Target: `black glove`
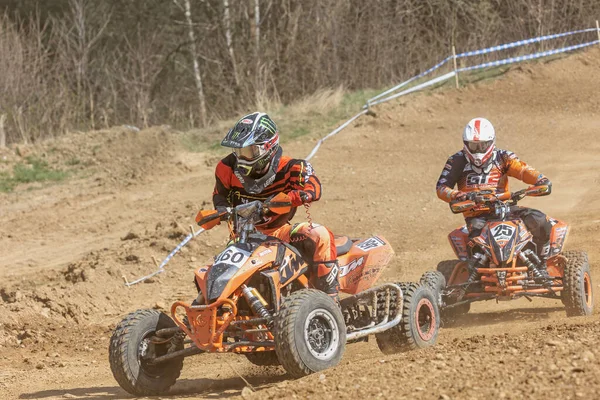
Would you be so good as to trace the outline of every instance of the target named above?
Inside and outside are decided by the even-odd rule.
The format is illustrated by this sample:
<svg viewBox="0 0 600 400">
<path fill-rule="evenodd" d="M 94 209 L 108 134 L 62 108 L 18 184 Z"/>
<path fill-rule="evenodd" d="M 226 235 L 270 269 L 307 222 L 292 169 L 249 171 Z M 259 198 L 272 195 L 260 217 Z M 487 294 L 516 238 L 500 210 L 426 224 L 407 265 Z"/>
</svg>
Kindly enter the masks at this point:
<svg viewBox="0 0 600 400">
<path fill-rule="evenodd" d="M 299 191 L 299 196 L 303 204 L 305 204 L 311 201 L 312 197 L 311 195 L 303 191 Z"/>
<path fill-rule="evenodd" d="M 215 208 L 221 216 L 221 221 L 223 221 L 227 220 L 229 216 L 229 211 L 230 213 L 231 209 L 230 207 L 220 206 L 216 206 Z"/>
</svg>

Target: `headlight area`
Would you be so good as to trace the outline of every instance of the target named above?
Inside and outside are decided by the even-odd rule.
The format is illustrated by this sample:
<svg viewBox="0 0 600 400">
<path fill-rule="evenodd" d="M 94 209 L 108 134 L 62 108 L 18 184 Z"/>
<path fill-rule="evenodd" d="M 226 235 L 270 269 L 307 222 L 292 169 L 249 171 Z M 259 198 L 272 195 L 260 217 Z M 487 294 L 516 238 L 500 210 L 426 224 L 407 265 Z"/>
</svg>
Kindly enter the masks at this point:
<svg viewBox="0 0 600 400">
<path fill-rule="evenodd" d="M 209 302 L 216 300 L 222 293 L 227 284 L 239 269 L 234 265 L 223 263 L 212 265 L 207 274 L 206 285 L 208 298 Z"/>
</svg>

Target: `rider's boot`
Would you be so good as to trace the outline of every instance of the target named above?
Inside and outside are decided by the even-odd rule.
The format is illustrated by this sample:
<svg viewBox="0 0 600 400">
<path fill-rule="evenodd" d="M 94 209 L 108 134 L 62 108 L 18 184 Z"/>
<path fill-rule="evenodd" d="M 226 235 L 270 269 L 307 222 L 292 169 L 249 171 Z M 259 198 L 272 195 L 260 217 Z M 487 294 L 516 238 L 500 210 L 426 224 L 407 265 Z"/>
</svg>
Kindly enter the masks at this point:
<svg viewBox="0 0 600 400">
<path fill-rule="evenodd" d="M 330 262 L 326 262 L 315 264 L 317 275 L 316 284 L 316 288 L 322 291 L 328 295 L 339 305 L 339 278 L 338 280 L 339 267 L 337 261 Z"/>
</svg>

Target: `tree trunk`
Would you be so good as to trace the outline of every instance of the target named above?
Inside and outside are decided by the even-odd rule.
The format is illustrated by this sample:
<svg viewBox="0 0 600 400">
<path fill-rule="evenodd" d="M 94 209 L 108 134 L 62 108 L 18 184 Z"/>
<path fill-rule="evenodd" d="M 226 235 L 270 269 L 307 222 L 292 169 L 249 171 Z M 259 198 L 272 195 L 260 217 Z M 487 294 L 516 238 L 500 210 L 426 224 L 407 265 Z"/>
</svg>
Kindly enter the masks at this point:
<svg viewBox="0 0 600 400">
<path fill-rule="evenodd" d="M 237 69 L 237 65 L 234 51 L 233 46 L 231 28 L 231 22 L 229 4 L 229 0 L 223 0 L 224 12 L 223 19 L 224 19 L 226 43 L 231 60 L 234 78 L 237 89 L 240 87 L 240 82 Z"/>
<path fill-rule="evenodd" d="M 202 125 L 205 126 L 207 122 L 206 104 L 202 80 L 198 58 L 198 54 L 196 41 L 192 18 L 190 0 L 184 0 L 185 11 L 185 15 L 188 26 L 188 33 L 190 41 L 192 59 L 194 72 L 194 76 L 198 94 L 200 109 L 200 117 Z"/>
</svg>

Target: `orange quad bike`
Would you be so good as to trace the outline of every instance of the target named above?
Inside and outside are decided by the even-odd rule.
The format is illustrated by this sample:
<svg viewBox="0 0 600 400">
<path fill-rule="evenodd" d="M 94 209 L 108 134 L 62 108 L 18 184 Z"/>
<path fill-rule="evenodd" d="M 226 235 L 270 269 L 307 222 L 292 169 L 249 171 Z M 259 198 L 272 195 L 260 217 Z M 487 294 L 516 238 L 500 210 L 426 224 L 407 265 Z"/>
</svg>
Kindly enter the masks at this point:
<svg viewBox="0 0 600 400">
<path fill-rule="evenodd" d="M 338 304 L 325 293 L 313 288 L 308 278 L 308 266 L 294 246 L 258 231 L 255 226 L 267 212 L 283 215 L 292 209 L 289 197 L 282 193 L 264 202 L 255 201 L 222 211 L 200 211 L 195 221 L 207 231 L 227 219 L 231 238 L 226 248 L 215 257 L 212 264 L 199 268 L 195 273 L 197 296 L 191 304 L 179 301 L 172 304 L 170 316 L 155 310 L 139 310 L 128 315 L 117 326 L 110 341 L 109 359 L 113 375 L 123 389 L 134 395 L 155 395 L 167 392 L 180 375 L 184 357 L 200 353 L 235 353 L 243 355 L 252 363 L 261 366 L 281 365 L 294 378 L 335 366 L 340 362 L 347 342 L 367 341 L 369 335 L 374 335 L 381 351 L 390 353 L 433 345 L 437 338 L 440 320 L 435 294 L 428 286 L 415 283 L 387 283 L 372 287 L 395 253 L 386 239 L 378 235 L 354 241 L 346 237 L 336 237 L 341 291 L 349 295 Z"/>
<path fill-rule="evenodd" d="M 483 191 L 473 200 L 453 202 L 449 205 L 454 213 L 469 211 L 480 211 L 493 215 L 486 222 L 480 235 L 470 240 L 466 226 L 462 226 L 449 234 L 449 241 L 458 259 L 439 262 L 436 271 L 425 272 L 420 283 L 429 285 L 438 295 L 438 303 L 443 320 L 452 320 L 469 312 L 472 302 L 493 299 L 499 301 L 520 298 L 543 297 L 561 300 L 568 316 L 590 315 L 593 310 L 593 287 L 587 253 L 582 251 L 563 251 L 569 227 L 563 222 L 551 218 L 550 251 L 544 262 L 538 256 L 532 234 L 519 216 L 517 202 L 526 196 L 537 196 L 545 194 L 549 188 L 544 185 L 530 187 L 514 193 L 493 194 L 489 191 Z"/>
</svg>

